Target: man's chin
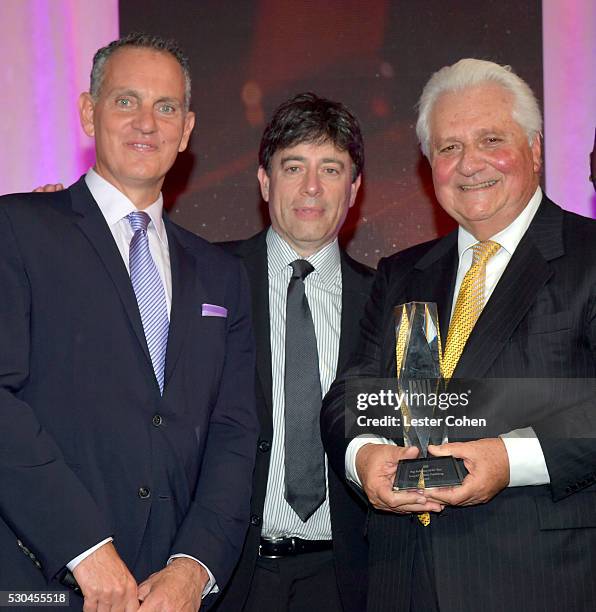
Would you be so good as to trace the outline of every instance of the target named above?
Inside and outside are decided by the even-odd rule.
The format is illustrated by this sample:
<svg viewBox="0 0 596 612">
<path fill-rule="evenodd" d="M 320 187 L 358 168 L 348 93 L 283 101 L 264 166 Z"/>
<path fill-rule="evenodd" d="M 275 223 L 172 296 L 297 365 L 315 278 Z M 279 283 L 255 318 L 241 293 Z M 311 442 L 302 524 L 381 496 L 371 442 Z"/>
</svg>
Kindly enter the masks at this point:
<svg viewBox="0 0 596 612">
<path fill-rule="evenodd" d="M 301 233 L 286 237 L 286 241 L 300 254 L 307 257 L 315 253 L 334 240 L 334 236 L 328 236 L 320 232 L 311 232 L 309 233 Z"/>
</svg>

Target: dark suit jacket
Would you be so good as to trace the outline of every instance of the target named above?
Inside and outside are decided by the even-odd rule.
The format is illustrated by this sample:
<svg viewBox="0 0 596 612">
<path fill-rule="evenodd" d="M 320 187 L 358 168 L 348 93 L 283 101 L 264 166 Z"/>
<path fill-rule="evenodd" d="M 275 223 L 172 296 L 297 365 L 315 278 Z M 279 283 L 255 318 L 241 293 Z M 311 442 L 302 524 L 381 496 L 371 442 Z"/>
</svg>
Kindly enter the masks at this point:
<svg viewBox="0 0 596 612">
<path fill-rule="evenodd" d="M 136 300 L 127 270 L 103 216 L 82 179 L 65 191 L 51 194 L 20 194 L 0 198 L 0 383 L 0 589 L 41 589 L 56 585 L 54 577 L 67 562 L 111 534 L 116 548 L 138 581 L 164 566 L 171 553 L 186 553 L 205 562 L 223 588 L 239 555 L 248 523 L 251 482 L 258 425 L 254 405 L 254 352 L 246 274 L 237 260 L 166 219 L 172 275 L 172 304 L 163 398 L 155 381 Z M 227 318 L 201 316 L 204 302 L 227 308 Z M 17 537 L 34 553 L 42 565 L 43 575 L 17 546 Z"/>
<path fill-rule="evenodd" d="M 241 558 L 226 592 L 218 604 L 218 611 L 240 612 L 248 595 L 258 553 L 269 466 L 271 442 L 273 434 L 272 419 L 272 386 L 266 230 L 247 240 L 223 245 L 242 259 L 248 274 L 252 292 L 253 316 L 257 346 L 257 378 L 256 382 L 257 408 L 261 427 L 253 485 L 250 526 Z M 334 550 L 338 582 L 343 605 L 346 611 L 362 612 L 365 604 L 366 587 L 367 544 L 364 538 L 365 506 L 330 469 L 329 474 L 329 491 Z M 355 261 L 342 250 L 341 255 L 342 283 L 342 316 L 338 371 L 344 366 L 356 343 L 358 324 L 372 284 L 373 270 Z"/>
<path fill-rule="evenodd" d="M 529 419 L 525 403 L 501 407 L 506 416 L 501 434 L 518 427 L 533 426 L 540 440 L 550 475 L 551 485 L 507 488 L 486 504 L 462 508 L 449 508 L 432 519 L 430 528 L 440 612 L 499 611 L 593 610 L 596 593 L 596 446 L 594 431 L 594 400 L 587 406 L 542 406 L 551 414 L 543 420 L 536 411 Z M 499 379 L 537 377 L 551 382 L 564 377 L 594 379 L 596 372 L 596 222 L 561 210 L 545 197 L 536 215 L 479 318 L 454 373 L 454 378 Z M 334 383 L 325 399 L 322 415 L 322 435 L 331 463 L 340 470 L 348 442 L 344 435 L 344 387 L 347 379 L 358 377 L 395 377 L 395 335 L 393 306 L 411 301 L 436 301 L 445 339 L 458 259 L 457 231 L 440 240 L 414 247 L 382 261 L 361 328 L 361 341 L 348 371 Z M 423 528 L 413 516 L 399 516 L 372 511 L 368 527 L 370 550 L 369 606 L 371 610 L 409 610 L 415 542 Z M 554 435 L 575 422 L 588 427 L 587 438 L 572 439 Z M 489 407 L 471 404 L 470 416 L 484 417 Z"/>
</svg>

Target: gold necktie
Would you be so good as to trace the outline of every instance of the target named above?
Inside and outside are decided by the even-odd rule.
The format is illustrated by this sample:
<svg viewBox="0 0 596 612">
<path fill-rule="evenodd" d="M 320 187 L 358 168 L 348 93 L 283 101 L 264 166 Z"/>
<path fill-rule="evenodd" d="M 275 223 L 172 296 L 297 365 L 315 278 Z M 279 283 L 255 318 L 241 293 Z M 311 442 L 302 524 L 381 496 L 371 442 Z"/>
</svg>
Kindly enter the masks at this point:
<svg viewBox="0 0 596 612">
<path fill-rule="evenodd" d="M 445 350 L 442 363 L 442 373 L 445 379 L 451 378 L 471 332 L 484 306 L 485 292 L 486 262 L 497 253 L 501 245 L 492 241 L 483 241 L 473 246 L 473 261 L 471 266 L 463 279 L 449 328 Z"/>
<path fill-rule="evenodd" d="M 501 245 L 492 241 L 484 241 L 473 246 L 473 262 L 462 282 L 454 311 L 449 328 L 446 346 L 441 365 L 442 375 L 446 378 L 451 378 L 468 338 L 484 306 L 486 262 L 499 251 Z M 416 516 L 423 526 L 430 526 L 430 515 L 427 511 Z M 418 484 L 419 488 L 424 488 L 424 477 L 421 471 Z"/>
<path fill-rule="evenodd" d="M 429 526 L 431 521 L 429 512 L 424 512 L 422 513 L 418 513 L 417 516 L 418 519 L 421 524 L 426 527 Z M 418 482 L 418 486 L 421 490 L 425 488 L 425 483 L 423 471 L 421 470 Z"/>
</svg>

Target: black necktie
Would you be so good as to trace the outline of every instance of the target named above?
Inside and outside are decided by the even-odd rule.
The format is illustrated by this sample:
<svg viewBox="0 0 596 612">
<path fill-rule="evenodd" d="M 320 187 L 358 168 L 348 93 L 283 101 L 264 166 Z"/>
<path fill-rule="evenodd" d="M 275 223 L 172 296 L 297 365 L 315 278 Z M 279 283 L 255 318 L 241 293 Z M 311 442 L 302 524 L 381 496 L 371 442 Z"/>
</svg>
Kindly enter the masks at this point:
<svg viewBox="0 0 596 612">
<path fill-rule="evenodd" d="M 326 494 L 324 463 L 324 453 L 320 436 L 319 420 L 321 405 L 321 392 L 318 353 L 314 326 L 307 298 L 305 294 L 304 279 L 315 269 L 308 261 L 300 259 L 290 263 L 293 270 L 287 293 L 285 359 L 285 499 L 304 523 L 325 500 Z"/>
</svg>

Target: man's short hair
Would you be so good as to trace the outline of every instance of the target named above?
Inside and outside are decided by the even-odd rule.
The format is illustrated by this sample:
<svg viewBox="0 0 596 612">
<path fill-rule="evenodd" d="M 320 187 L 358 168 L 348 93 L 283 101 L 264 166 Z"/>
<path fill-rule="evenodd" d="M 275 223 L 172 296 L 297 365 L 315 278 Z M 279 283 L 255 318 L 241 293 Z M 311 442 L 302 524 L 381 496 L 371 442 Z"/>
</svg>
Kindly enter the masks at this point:
<svg viewBox="0 0 596 612">
<path fill-rule="evenodd" d="M 539 106 L 536 98 L 528 84 L 512 71 L 511 66 L 506 65 L 502 66 L 493 62 L 470 58 L 460 60 L 451 66 L 446 66 L 433 74 L 425 86 L 418 104 L 419 113 L 416 127 L 416 131 L 423 154 L 429 159 L 431 137 L 430 118 L 434 105 L 441 94 L 448 92 L 458 91 L 471 87 L 484 84 L 498 84 L 513 95 L 513 118 L 526 132 L 530 146 L 536 137 L 542 135 L 542 118 Z"/>
<path fill-rule="evenodd" d="M 269 174 L 272 158 L 276 151 L 305 143 L 319 144 L 330 143 L 341 151 L 348 151 L 352 161 L 352 182 L 362 173 L 364 165 L 364 145 L 358 120 L 346 106 L 341 103 L 322 98 L 311 92 L 299 94 L 282 104 L 276 109 L 270 122 L 264 131 L 259 150 L 259 163 Z"/>
<path fill-rule="evenodd" d="M 183 71 L 185 83 L 184 106 L 187 112 L 189 108 L 191 95 L 191 81 L 189 60 L 175 40 L 162 38 L 158 36 L 140 32 L 133 32 L 102 47 L 95 53 L 90 78 L 90 88 L 89 92 L 93 100 L 97 100 L 104 78 L 106 62 L 113 53 L 119 49 L 127 47 L 140 48 L 145 48 L 161 52 L 168 53 L 174 57 Z"/>
</svg>

